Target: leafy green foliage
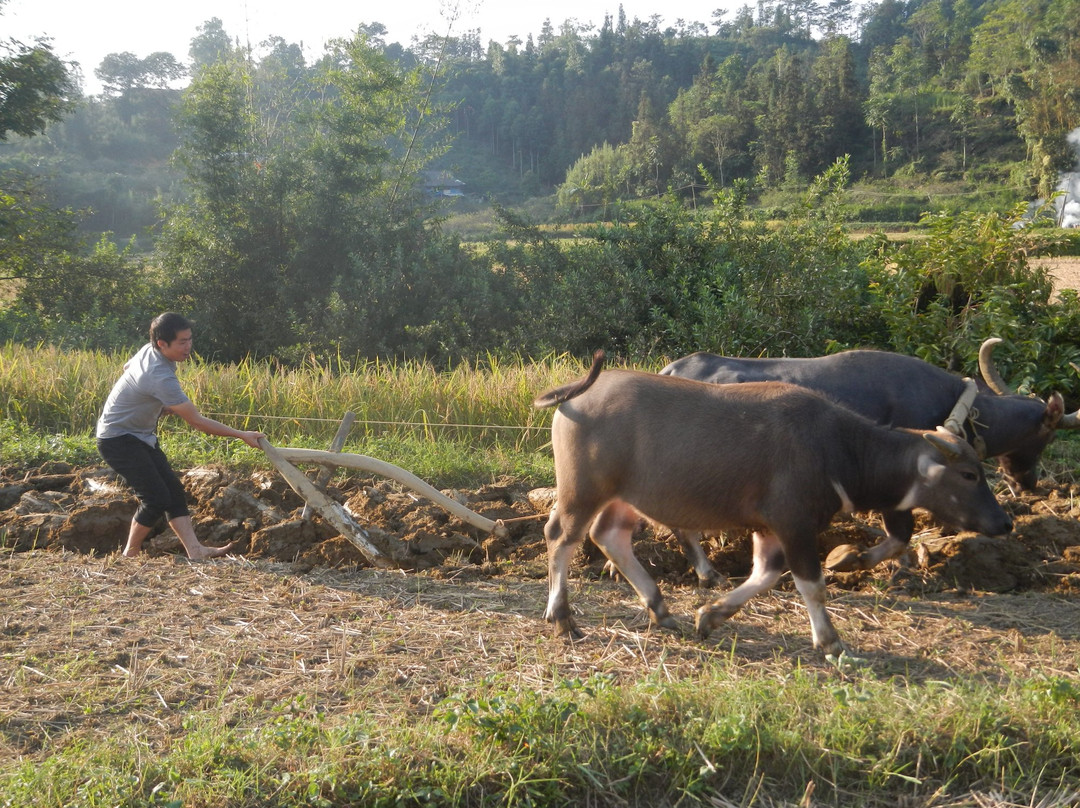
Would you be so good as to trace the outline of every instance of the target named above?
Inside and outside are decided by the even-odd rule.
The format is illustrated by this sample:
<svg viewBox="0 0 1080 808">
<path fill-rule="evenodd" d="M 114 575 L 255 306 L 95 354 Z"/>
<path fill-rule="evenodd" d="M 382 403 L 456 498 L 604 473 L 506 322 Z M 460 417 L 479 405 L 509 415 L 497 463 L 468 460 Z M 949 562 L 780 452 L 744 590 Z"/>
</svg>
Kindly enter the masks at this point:
<svg viewBox="0 0 1080 808">
<path fill-rule="evenodd" d="M 49 204 L 39 180 L 19 171 L 0 171 L 0 278 L 6 281 L 44 276 L 51 261 L 60 258 L 74 246 L 76 217 L 72 211 L 57 209 Z"/>
<path fill-rule="evenodd" d="M 42 132 L 50 122 L 60 120 L 71 107 L 75 88 L 72 77 L 65 63 L 57 57 L 48 43 L 41 41 L 32 46 L 9 40 L 1 40 L 0 45 L 0 142 L 6 141 L 11 133 L 28 137 Z"/>
<path fill-rule="evenodd" d="M 161 239 L 161 256 L 175 301 L 205 329 L 207 353 L 225 359 L 271 354 L 296 359 L 309 353 L 379 355 L 457 353 L 475 344 L 488 298 L 473 260 L 453 240 L 425 227 L 426 206 L 415 188 L 416 172 L 437 148 L 438 117 L 430 112 L 420 73 L 401 71 L 363 36 L 334 43 L 319 64 L 307 66 L 301 53 L 280 42 L 272 57 L 253 67 L 240 53 L 201 68 L 184 100 L 182 158 L 192 186 L 191 199 L 173 210 Z"/>
<path fill-rule="evenodd" d="M 1066 135 L 1080 123 L 1080 103 L 1074 90 L 1080 80 L 1080 55 L 1075 46 L 1080 30 L 1080 4 L 1075 0 L 1040 0 L 1034 3 L 1011 0 L 990 6 L 985 20 L 973 31 L 970 70 L 1016 111 L 1018 131 L 1027 145 L 1031 159 L 1031 169 L 1038 193 L 1045 198 L 1056 186 L 1059 172 L 1075 166 L 1075 157 L 1065 140 Z"/>
<path fill-rule="evenodd" d="M 0 174 L 9 190 L 0 190 L 0 279 L 11 282 L 10 299 L 0 311 L 0 339 L 113 348 L 131 344 L 133 323 L 147 322 L 158 300 L 154 292 L 154 276 L 134 260 L 129 249 L 120 250 L 104 236 L 89 249 L 76 231 L 77 213 L 52 207 L 36 181 L 13 171 Z"/>
<path fill-rule="evenodd" d="M 1045 248 L 1051 237 L 1044 231 L 1025 226 L 1025 213 L 1019 208 L 1009 215 L 961 213 L 957 215 L 942 213 L 924 216 L 927 238 L 910 240 L 897 250 L 881 249 L 868 260 L 865 268 L 872 275 L 890 349 L 919 356 L 934 364 L 969 374 L 977 373 L 977 348 L 986 337 L 997 336 L 1009 342 L 1008 354 L 997 361 L 1007 380 L 1028 391 L 1044 395 L 1056 390 L 1070 394 L 1078 385 L 1069 363 L 1080 361 L 1080 310 L 1075 293 L 1054 297 L 1047 272 L 1028 265 L 1027 257 Z"/>
<path fill-rule="evenodd" d="M 108 54 L 95 70 L 95 74 L 103 83 L 106 93 L 125 95 L 139 88 L 151 87 L 166 88 L 169 84 L 182 78 L 188 72 L 176 59 L 173 55 L 166 52 L 155 52 L 142 59 L 130 52 Z"/>
<path fill-rule="evenodd" d="M 833 346 L 860 342 L 877 329 L 872 315 L 864 313 L 869 291 L 865 274 L 859 267 L 860 251 L 842 227 L 842 198 L 848 177 L 846 161 L 841 161 L 816 182 L 797 213 L 777 229 L 746 207 L 747 187 L 743 182 L 728 190 L 714 189 L 716 205 L 698 216 L 673 200 L 628 209 L 628 224 L 593 231 L 615 269 L 628 300 L 620 309 L 610 310 L 608 343 L 635 357 L 683 354 L 699 349 L 739 355 L 821 353 Z M 609 311 L 601 309 L 597 316 L 604 319 Z"/>
<path fill-rule="evenodd" d="M 119 348 L 130 344 L 133 331 L 155 315 L 159 298 L 154 285 L 155 276 L 133 258 L 130 246 L 122 251 L 104 236 L 87 254 L 72 252 L 57 256 L 43 273 L 24 278 L 15 305 L 5 314 L 13 317 L 28 316 L 24 323 L 34 322 L 38 333 L 24 331 L 18 336 L 24 341 L 40 340 L 55 343 L 80 344 L 104 348 Z"/>
</svg>

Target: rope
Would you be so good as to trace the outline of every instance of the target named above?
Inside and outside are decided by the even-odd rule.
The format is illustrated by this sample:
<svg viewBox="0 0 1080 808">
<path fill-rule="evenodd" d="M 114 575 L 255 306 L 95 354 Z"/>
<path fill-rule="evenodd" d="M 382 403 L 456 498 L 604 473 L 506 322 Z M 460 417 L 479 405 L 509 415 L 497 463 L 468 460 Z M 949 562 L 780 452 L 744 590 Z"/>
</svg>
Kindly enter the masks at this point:
<svg viewBox="0 0 1080 808">
<path fill-rule="evenodd" d="M 429 428 L 434 427 L 440 427 L 470 429 L 499 429 L 525 431 L 538 430 L 546 428 L 538 425 L 534 426 L 472 424 L 446 422 L 440 423 L 424 421 L 418 422 L 396 421 L 362 420 L 357 419 L 356 424 L 387 426 L 408 426 Z M 291 421 L 299 421 L 325 423 L 340 423 L 341 418 L 320 418 L 310 417 L 267 415 L 256 413 L 232 413 L 208 412 L 203 414 L 216 419 L 228 418 Z"/>
<path fill-rule="evenodd" d="M 505 524 L 528 521 L 534 521 L 542 519 L 546 519 L 549 517 L 549 513 L 539 513 L 534 515 L 519 517 L 498 519 L 498 521 Z"/>
</svg>

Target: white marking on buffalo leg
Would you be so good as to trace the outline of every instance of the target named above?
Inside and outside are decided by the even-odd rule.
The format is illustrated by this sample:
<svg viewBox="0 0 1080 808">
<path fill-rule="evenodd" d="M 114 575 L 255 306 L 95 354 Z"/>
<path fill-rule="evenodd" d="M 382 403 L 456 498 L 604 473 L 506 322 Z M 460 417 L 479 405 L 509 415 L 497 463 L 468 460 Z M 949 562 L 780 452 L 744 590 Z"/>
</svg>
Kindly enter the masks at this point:
<svg viewBox="0 0 1080 808">
<path fill-rule="evenodd" d="M 911 510 L 916 507 L 916 503 L 920 489 L 920 485 L 917 481 L 908 491 L 899 503 L 892 509 L 898 511 L 906 511 Z"/>
<path fill-rule="evenodd" d="M 876 545 L 867 549 L 861 561 L 864 569 L 871 569 L 882 561 L 893 558 L 899 555 L 908 547 L 908 543 L 891 536 L 887 536 Z"/>
<path fill-rule="evenodd" d="M 544 616 L 547 621 L 554 623 L 557 634 L 578 638 L 582 636 L 570 613 L 568 594 L 568 572 L 572 556 L 584 538 L 585 528 L 571 515 L 564 515 L 553 510 L 545 527 L 549 566 L 548 574 L 549 592 L 547 605 Z"/>
<path fill-rule="evenodd" d="M 812 633 L 814 647 L 821 650 L 826 654 L 839 655 L 844 649 L 841 641 L 828 615 L 826 608 L 826 587 L 823 576 L 815 581 L 792 576 L 797 588 L 803 598 L 808 610 Z"/>
<path fill-rule="evenodd" d="M 703 537 L 701 533 L 692 533 L 681 530 L 672 530 L 673 534 L 679 542 L 695 570 L 698 580 L 699 586 L 706 587 L 713 587 L 725 578 L 713 567 L 700 543 Z"/>
<path fill-rule="evenodd" d="M 850 513 L 854 512 L 855 508 L 854 504 L 841 484 L 837 481 L 831 480 L 831 485 L 841 500 L 841 511 L 844 513 Z"/>
</svg>

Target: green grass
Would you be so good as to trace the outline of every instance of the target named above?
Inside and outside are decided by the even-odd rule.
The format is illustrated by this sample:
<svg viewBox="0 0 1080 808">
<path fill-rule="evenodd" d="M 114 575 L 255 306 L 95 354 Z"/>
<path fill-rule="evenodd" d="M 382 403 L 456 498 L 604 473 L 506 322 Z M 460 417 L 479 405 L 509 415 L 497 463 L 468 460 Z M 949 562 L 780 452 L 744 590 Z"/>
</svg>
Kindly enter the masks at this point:
<svg viewBox="0 0 1080 808">
<path fill-rule="evenodd" d="M 0 768 L 0 799 L 13 806 L 134 806 L 459 805 L 463 806 L 708 805 L 711 794 L 728 793 L 729 805 L 795 805 L 809 783 L 819 783 L 818 804 L 894 805 L 907 794 L 959 794 L 984 788 L 1002 794 L 1067 794 L 1080 786 L 1080 692 L 1072 680 L 1042 676 L 991 683 L 984 681 L 917 682 L 855 674 L 836 679 L 797 667 L 779 675 L 772 665 L 760 673 L 721 657 L 693 680 L 668 681 L 661 673 L 621 686 L 605 675 L 556 682 L 545 692 L 521 690 L 508 678 L 493 677 L 439 701 L 431 711 L 389 725 L 364 711 L 329 717 L 320 712 L 317 699 L 300 698 L 248 715 L 211 709 L 185 714 L 183 736 L 171 747 L 154 752 L 141 745 L 136 732 L 89 744 L 75 743 L 43 760 Z M 357 705 L 379 701 L 379 692 L 348 694 Z"/>
</svg>

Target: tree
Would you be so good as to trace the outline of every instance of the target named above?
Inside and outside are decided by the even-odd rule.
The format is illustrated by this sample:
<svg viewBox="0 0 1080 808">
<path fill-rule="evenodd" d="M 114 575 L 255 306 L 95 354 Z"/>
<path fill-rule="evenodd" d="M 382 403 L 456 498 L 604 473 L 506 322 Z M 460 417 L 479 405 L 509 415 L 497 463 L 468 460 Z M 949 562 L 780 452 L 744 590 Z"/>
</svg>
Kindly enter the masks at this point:
<svg viewBox="0 0 1080 808">
<path fill-rule="evenodd" d="M 95 268 L 108 265 L 107 259 L 96 265 L 83 254 L 83 247 L 76 232 L 78 217 L 73 211 L 52 205 L 39 180 L 16 170 L 0 171 L 0 280 L 17 280 L 13 307 L 22 315 L 30 315 L 40 322 L 42 318 L 62 319 L 68 315 L 75 319 L 99 295 L 108 312 L 107 288 L 118 288 L 108 280 L 95 284 Z M 67 66 L 55 56 L 45 40 L 31 47 L 9 40 L 0 44 L 5 54 L 0 60 L 0 141 L 6 140 L 10 133 L 27 137 L 41 134 L 49 123 L 61 120 L 72 105 L 72 98 L 77 92 Z"/>
<path fill-rule="evenodd" d="M 973 126 L 975 115 L 975 102 L 969 94 L 959 94 L 950 116 L 950 122 L 956 125 L 957 132 L 961 140 L 962 164 L 962 170 L 967 171 L 968 149 L 968 139 Z"/>
<path fill-rule="evenodd" d="M 0 275 L 0 281 L 23 280 L 46 275 L 53 260 L 62 255 L 75 243 L 76 219 L 70 211 L 59 210 L 49 205 L 38 181 L 25 175 L 10 171 L 0 174 Z"/>
<path fill-rule="evenodd" d="M 434 153 L 442 112 L 427 101 L 427 83 L 419 70 L 405 70 L 388 59 L 364 34 L 332 42 L 318 61 L 307 66 L 299 50 L 278 39 L 261 63 L 239 53 L 199 70 L 184 97 L 180 117 L 183 141 L 178 157 L 189 173 L 190 199 L 173 210 L 161 239 L 161 260 L 174 282 L 173 293 L 207 330 L 206 351 L 229 360 L 245 355 L 301 356 L 308 351 L 400 355 L 424 347 L 456 344 L 464 321 L 473 322 L 472 306 L 447 288 L 475 281 L 472 265 L 456 249 L 425 229 L 426 207 L 417 190 L 417 174 Z M 465 295 L 479 306 L 484 294 Z"/>
<path fill-rule="evenodd" d="M 129 345 L 128 330 L 132 322 L 145 322 L 161 299 L 152 296 L 150 276 L 136 266 L 130 250 L 118 250 L 105 233 L 91 249 L 77 232 L 79 214 L 51 203 L 36 179 L 10 171 L 0 174 L 0 254 L 0 281 L 19 281 L 9 287 L 14 293 L 0 310 L 0 340 L 16 336 L 24 342 L 63 341 L 74 344 L 89 343 L 101 348 L 117 348 Z"/>
<path fill-rule="evenodd" d="M 745 148 L 753 129 L 753 117 L 752 106 L 746 96 L 746 72 L 740 57 L 734 54 L 713 70 L 715 62 L 708 58 L 691 87 L 680 93 L 670 106 L 668 114 L 674 134 L 681 139 L 684 151 L 683 160 L 684 167 L 696 166 L 703 162 L 716 173 L 721 187 L 728 183 L 728 165 L 745 157 Z"/>
<path fill-rule="evenodd" d="M 873 51 L 870 63 L 870 83 L 869 94 L 864 104 L 866 122 L 870 127 L 881 130 L 881 137 L 882 176 L 888 176 L 888 130 L 891 123 L 895 105 L 890 83 L 887 60 L 887 52 L 883 47 Z M 876 151 L 875 153 L 875 170 L 876 168 Z"/>
<path fill-rule="evenodd" d="M 920 52 L 914 47 L 910 38 L 905 36 L 900 38 L 894 45 L 886 59 L 887 68 L 890 74 L 889 79 L 895 91 L 897 100 L 904 101 L 910 99 L 913 111 L 914 138 L 913 157 L 917 162 L 920 155 L 920 108 L 919 103 L 923 88 L 924 74 L 924 63 Z"/>
<path fill-rule="evenodd" d="M 1080 83 L 1080 0 L 1040 0 L 1034 3 L 1008 0 L 994 8 L 973 35 L 972 55 L 969 63 L 972 73 L 1015 109 L 1018 130 L 1027 144 L 1040 195 L 1047 196 L 1056 184 L 1060 171 L 1072 166 L 1073 156 L 1066 140 L 1067 134 L 1080 123 L 1080 101 L 1075 90 Z"/>
<path fill-rule="evenodd" d="M 821 21 L 821 27 L 825 35 L 829 39 L 847 35 L 852 25 L 855 13 L 853 0 L 828 0 L 822 12 Z"/>
<path fill-rule="evenodd" d="M 108 54 L 95 71 L 95 75 L 101 80 L 106 94 L 125 96 L 137 89 L 148 88 L 164 89 L 187 74 L 187 69 L 177 61 L 173 55 L 166 52 L 155 52 L 142 59 L 130 52 Z"/>
<path fill-rule="evenodd" d="M 787 171 L 790 156 L 803 174 L 809 167 L 810 147 L 819 124 L 818 112 L 811 96 L 807 80 L 805 61 L 800 54 L 785 45 L 777 50 L 771 58 L 756 70 L 757 91 L 763 107 L 755 122 L 758 135 L 756 142 L 756 160 L 771 182 L 779 180 Z"/>
<path fill-rule="evenodd" d="M 199 34 L 191 39 L 189 49 L 189 56 L 192 61 L 193 70 L 198 70 L 204 67 L 215 64 L 224 60 L 233 52 L 232 40 L 224 29 L 222 20 L 216 16 L 197 27 Z"/>
<path fill-rule="evenodd" d="M 61 120 L 73 105 L 73 99 L 78 92 L 68 66 L 55 55 L 47 39 L 40 39 L 31 46 L 12 39 L 0 40 L 0 141 L 6 141 L 10 133 L 28 137 L 42 132 L 49 123 Z M 5 0 L 0 0 L 0 11 Z"/>
<path fill-rule="evenodd" d="M 839 157 L 856 153 L 865 131 L 854 55 L 848 38 L 840 36 L 830 39 L 823 43 L 818 56 L 813 64 L 814 88 L 816 103 L 821 115 L 820 131 L 813 144 L 813 169 L 820 170 Z"/>
<path fill-rule="evenodd" d="M 605 143 L 579 159 L 567 172 L 565 181 L 558 189 L 557 197 L 559 208 L 568 211 L 575 210 L 579 215 L 593 212 L 601 207 L 605 219 L 610 205 L 622 196 L 631 197 L 631 191 L 627 184 L 631 171 L 631 163 L 626 147 L 615 147 Z"/>
</svg>

